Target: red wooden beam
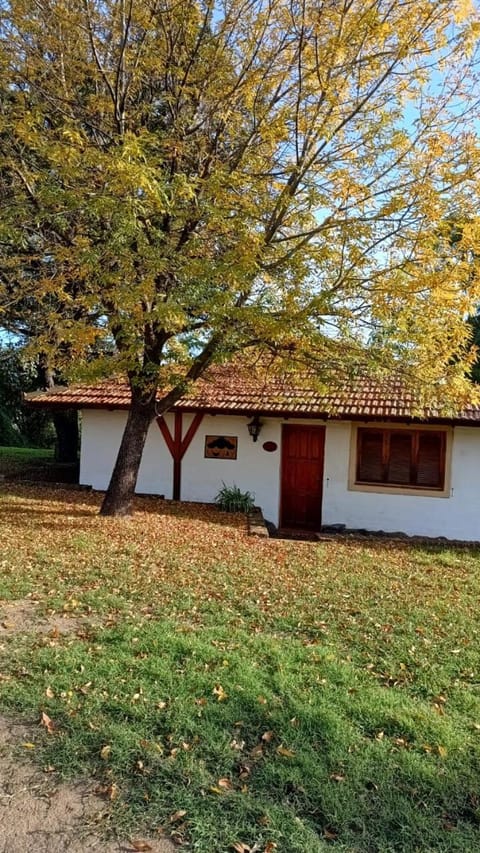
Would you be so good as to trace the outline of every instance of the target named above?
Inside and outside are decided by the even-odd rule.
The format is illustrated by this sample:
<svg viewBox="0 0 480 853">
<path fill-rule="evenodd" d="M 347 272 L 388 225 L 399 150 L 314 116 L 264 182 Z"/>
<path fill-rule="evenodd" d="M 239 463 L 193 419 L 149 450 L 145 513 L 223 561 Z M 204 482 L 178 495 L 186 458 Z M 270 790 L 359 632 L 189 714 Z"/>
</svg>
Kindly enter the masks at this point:
<svg viewBox="0 0 480 853">
<path fill-rule="evenodd" d="M 181 412 L 175 412 L 174 429 L 174 442 L 173 465 L 173 500 L 180 500 L 181 486 L 181 458 L 182 436 L 182 428 L 183 424 Z"/>
<path fill-rule="evenodd" d="M 159 416 L 156 420 L 163 437 L 173 458 L 174 455 L 174 443 L 168 427 L 165 421 L 163 416 Z"/>
<path fill-rule="evenodd" d="M 203 418 L 203 413 L 196 413 L 185 435 L 182 440 L 183 423 L 182 412 L 175 412 L 174 429 L 174 433 L 173 437 L 162 415 L 157 418 L 157 423 L 171 455 L 173 459 L 173 485 L 172 496 L 174 500 L 180 500 L 181 488 L 181 461 L 198 429 Z"/>
<path fill-rule="evenodd" d="M 184 456 L 203 419 L 203 413 L 199 412 L 195 414 L 195 415 L 187 431 L 185 436 L 182 441 L 181 446 L 181 459 Z"/>
</svg>

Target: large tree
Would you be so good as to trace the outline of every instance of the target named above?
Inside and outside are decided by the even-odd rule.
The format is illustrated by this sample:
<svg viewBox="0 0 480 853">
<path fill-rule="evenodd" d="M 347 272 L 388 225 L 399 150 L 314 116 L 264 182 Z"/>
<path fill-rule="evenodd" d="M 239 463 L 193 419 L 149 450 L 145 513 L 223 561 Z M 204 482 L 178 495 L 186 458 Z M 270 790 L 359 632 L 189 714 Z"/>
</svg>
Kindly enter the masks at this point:
<svg viewBox="0 0 480 853">
<path fill-rule="evenodd" d="M 100 338 L 115 344 L 115 356 L 90 367 L 126 372 L 133 401 L 102 512 L 128 513 L 148 426 L 156 414 L 166 412 L 213 361 L 226 360 L 250 346 L 300 358 L 314 354 L 320 375 L 391 356 L 430 388 L 446 378 L 444 395 L 462 392 L 467 349 L 464 316 L 478 295 L 475 277 L 464 287 L 460 255 L 455 263 L 438 266 L 438 226 L 454 208 L 469 214 L 471 240 L 477 240 L 476 139 L 468 124 L 478 24 L 468 2 L 445 0 L 175 0 L 0 0 L 0 305 L 24 304 L 30 298 L 46 305 L 49 334 L 36 340 L 38 349 L 81 364 Z M 391 330 L 380 347 L 367 347 L 366 329 L 380 325 Z"/>
</svg>

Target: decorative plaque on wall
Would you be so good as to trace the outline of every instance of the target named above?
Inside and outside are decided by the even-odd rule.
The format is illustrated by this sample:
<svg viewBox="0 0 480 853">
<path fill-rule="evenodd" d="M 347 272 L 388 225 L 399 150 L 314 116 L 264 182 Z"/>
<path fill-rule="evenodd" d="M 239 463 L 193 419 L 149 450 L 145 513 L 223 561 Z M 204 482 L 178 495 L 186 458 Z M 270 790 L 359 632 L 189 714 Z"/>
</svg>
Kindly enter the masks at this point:
<svg viewBox="0 0 480 853">
<path fill-rule="evenodd" d="M 205 435 L 205 458 L 209 458 L 235 460 L 237 459 L 237 450 L 238 436 L 212 435 Z"/>
</svg>

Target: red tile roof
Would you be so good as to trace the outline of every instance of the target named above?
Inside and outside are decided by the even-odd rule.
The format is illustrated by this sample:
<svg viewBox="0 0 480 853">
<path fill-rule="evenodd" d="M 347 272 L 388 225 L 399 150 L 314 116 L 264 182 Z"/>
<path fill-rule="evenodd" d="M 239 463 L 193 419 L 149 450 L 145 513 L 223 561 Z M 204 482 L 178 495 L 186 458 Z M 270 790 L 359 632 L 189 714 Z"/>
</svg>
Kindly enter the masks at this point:
<svg viewBox="0 0 480 853">
<path fill-rule="evenodd" d="M 419 412 L 412 394 L 397 380 L 381 382 L 360 379 L 324 392 L 307 377 L 291 374 L 273 374 L 266 371 L 240 371 L 231 365 L 212 367 L 175 406 L 176 410 L 251 415 L 256 412 L 260 414 L 305 417 L 324 417 L 340 419 L 375 420 L 414 420 L 459 423 L 480 426 L 480 406 L 470 406 L 452 416 L 447 416 L 434 409 Z M 37 408 L 63 408 L 128 409 L 130 402 L 130 391 L 125 379 L 103 380 L 95 385 L 81 385 L 25 395 L 28 405 Z"/>
</svg>

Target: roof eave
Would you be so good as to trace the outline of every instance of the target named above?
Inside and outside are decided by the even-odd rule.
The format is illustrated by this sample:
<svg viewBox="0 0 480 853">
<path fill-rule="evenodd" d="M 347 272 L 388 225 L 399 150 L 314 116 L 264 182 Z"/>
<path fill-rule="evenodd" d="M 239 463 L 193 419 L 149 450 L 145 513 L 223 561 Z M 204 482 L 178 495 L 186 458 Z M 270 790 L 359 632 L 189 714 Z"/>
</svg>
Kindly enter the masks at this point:
<svg viewBox="0 0 480 853">
<path fill-rule="evenodd" d="M 405 415 L 383 414 L 363 414 L 343 412 L 313 411 L 300 411 L 283 407 L 269 408 L 251 406 L 235 407 L 223 407 L 205 406 L 180 403 L 172 407 L 172 411 L 180 411 L 186 413 L 194 413 L 201 412 L 214 416 L 224 415 L 229 416 L 251 417 L 255 415 L 266 418 L 275 417 L 289 420 L 294 418 L 298 419 L 338 421 L 353 421 L 357 423 L 386 423 L 433 424 L 448 426 L 459 426 L 480 427 L 480 420 L 466 417 L 434 417 L 422 418 Z M 44 397 L 29 398 L 25 397 L 24 402 L 29 408 L 40 409 L 65 410 L 71 409 L 84 410 L 129 411 L 130 403 L 85 401 L 75 401 L 49 400 L 47 392 Z"/>
</svg>

